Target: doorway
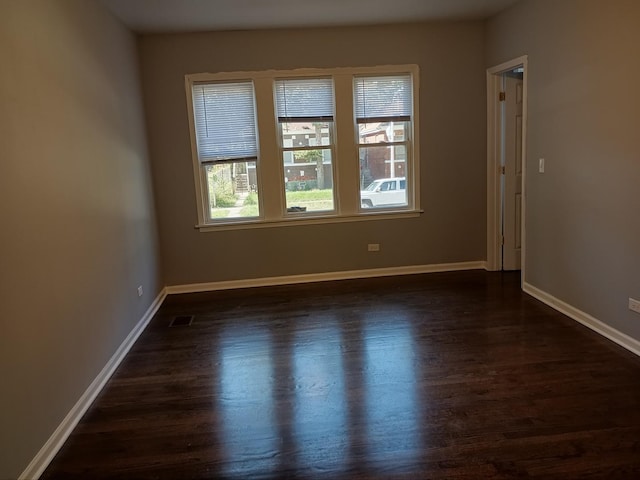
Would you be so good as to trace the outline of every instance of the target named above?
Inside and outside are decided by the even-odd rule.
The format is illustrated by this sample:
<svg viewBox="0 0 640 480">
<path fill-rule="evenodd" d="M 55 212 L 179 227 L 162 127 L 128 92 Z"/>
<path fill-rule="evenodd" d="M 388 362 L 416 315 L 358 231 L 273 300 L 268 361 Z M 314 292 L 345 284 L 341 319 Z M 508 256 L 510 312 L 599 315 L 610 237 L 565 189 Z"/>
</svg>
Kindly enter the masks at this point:
<svg viewBox="0 0 640 480">
<path fill-rule="evenodd" d="M 525 255 L 525 211 L 526 140 L 527 96 L 527 56 L 510 61 L 487 70 L 487 208 L 487 269 L 496 271 L 503 270 L 522 270 L 521 278 L 524 283 Z"/>
</svg>

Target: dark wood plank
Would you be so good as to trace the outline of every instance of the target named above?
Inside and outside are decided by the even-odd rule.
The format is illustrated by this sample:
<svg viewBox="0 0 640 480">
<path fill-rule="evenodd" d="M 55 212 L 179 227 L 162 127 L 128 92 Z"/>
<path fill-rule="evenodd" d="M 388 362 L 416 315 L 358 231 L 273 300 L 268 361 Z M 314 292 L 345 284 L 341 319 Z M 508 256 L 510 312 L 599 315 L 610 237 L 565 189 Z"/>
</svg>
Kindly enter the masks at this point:
<svg viewBox="0 0 640 480">
<path fill-rule="evenodd" d="M 170 296 L 42 477 L 46 479 L 303 478 L 640 478 L 640 359 L 519 291 L 519 275 L 476 271 L 372 279 Z M 175 315 L 195 315 L 191 327 L 168 327 Z"/>
</svg>

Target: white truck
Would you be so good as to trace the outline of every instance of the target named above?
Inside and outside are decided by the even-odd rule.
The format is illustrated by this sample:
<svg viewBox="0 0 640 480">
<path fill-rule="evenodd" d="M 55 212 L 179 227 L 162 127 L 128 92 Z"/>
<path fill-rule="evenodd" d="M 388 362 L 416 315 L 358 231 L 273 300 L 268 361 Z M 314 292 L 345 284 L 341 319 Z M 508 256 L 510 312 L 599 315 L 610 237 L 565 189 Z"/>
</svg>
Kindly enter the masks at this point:
<svg viewBox="0 0 640 480">
<path fill-rule="evenodd" d="M 406 184 L 406 180 L 403 176 L 396 178 L 385 178 L 375 180 L 360 193 L 362 208 L 369 208 L 394 206 L 402 206 L 407 205 Z"/>
</svg>

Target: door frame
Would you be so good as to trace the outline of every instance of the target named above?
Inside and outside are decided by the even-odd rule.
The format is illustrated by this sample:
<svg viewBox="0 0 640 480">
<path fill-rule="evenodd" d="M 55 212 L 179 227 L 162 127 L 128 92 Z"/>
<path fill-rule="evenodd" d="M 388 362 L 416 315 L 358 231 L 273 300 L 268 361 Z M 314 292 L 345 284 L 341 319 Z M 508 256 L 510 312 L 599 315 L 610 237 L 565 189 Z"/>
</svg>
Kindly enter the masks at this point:
<svg viewBox="0 0 640 480">
<path fill-rule="evenodd" d="M 524 284 L 525 275 L 526 229 L 526 154 L 528 114 L 528 56 L 524 55 L 490 68 L 486 70 L 487 86 L 487 263 L 487 271 L 502 271 L 502 226 L 503 202 L 501 186 L 501 175 L 502 115 L 499 97 L 501 86 L 502 75 L 507 72 L 516 68 L 523 68 L 523 101 L 522 144 L 522 185 L 521 240 L 521 284 Z"/>
</svg>

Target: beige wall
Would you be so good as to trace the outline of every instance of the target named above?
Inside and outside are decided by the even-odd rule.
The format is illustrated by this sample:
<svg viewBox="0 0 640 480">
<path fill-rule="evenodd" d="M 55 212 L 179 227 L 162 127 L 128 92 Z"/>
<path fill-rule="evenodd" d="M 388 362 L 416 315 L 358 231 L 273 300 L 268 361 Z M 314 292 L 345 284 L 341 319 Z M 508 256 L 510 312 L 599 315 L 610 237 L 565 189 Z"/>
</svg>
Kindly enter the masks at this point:
<svg viewBox="0 0 640 480">
<path fill-rule="evenodd" d="M 484 24 L 480 22 L 418 25 L 162 35 L 145 35 L 139 41 L 148 134 L 157 203 L 165 280 L 168 285 L 383 267 L 481 260 L 485 258 L 486 144 L 486 99 L 484 69 Z M 197 219 L 184 83 L 186 73 L 318 67 L 364 66 L 417 63 L 421 70 L 420 136 L 423 216 L 412 219 L 202 233 L 194 229 Z M 291 248 L 303 244 L 305 252 L 316 251 L 316 255 L 298 255 L 298 261 L 291 262 Z M 366 253 L 366 243 L 381 243 L 381 253 Z"/>
<path fill-rule="evenodd" d="M 640 340 L 640 316 L 627 309 L 628 297 L 640 298 L 640 150 L 638 113 L 640 109 L 640 57 L 637 52 L 640 41 L 640 2 L 633 0 L 574 0 L 525 0 L 487 23 L 487 67 L 524 54 L 529 56 L 529 118 L 526 232 L 527 251 L 525 280 L 534 286 L 635 338 Z M 543 156 L 546 160 L 546 174 L 537 174 L 537 160 Z"/>
<path fill-rule="evenodd" d="M 94 2 L 82 0 L 0 1 L 0 229 L 0 479 L 15 478 L 24 470 L 145 312 L 161 289 L 157 258 L 156 234 L 142 112 L 134 37 Z M 144 284 L 145 294 L 139 300 L 135 287 Z"/>
<path fill-rule="evenodd" d="M 133 36 L 94 2 L 80 0 L 0 2 L 0 196 L 0 376 L 0 478 L 14 478 L 25 468 L 147 309 L 164 284 L 178 284 L 381 267 L 480 260 L 485 257 L 485 68 L 521 55 L 529 55 L 529 125 L 527 199 L 527 282 L 640 340 L 640 318 L 626 309 L 627 296 L 640 297 L 640 224 L 638 217 L 640 168 L 637 113 L 640 109 L 640 61 L 636 51 L 640 41 L 640 4 L 633 0 L 610 1 L 604 10 L 601 0 L 525 0 L 484 25 L 477 22 L 392 26 L 144 36 L 138 41 L 165 276 L 160 280 L 155 223 Z M 422 217 L 411 219 L 204 233 L 195 231 L 196 213 L 184 87 L 185 73 L 313 67 L 360 66 L 419 63 L 421 70 Z M 292 245 L 319 252 L 287 263 Z M 367 242 L 382 243 L 382 251 L 372 255 L 365 251 Z M 534 172 L 539 156 L 547 159 L 545 175 Z M 138 300 L 136 286 L 145 285 L 145 295 Z"/>
</svg>

